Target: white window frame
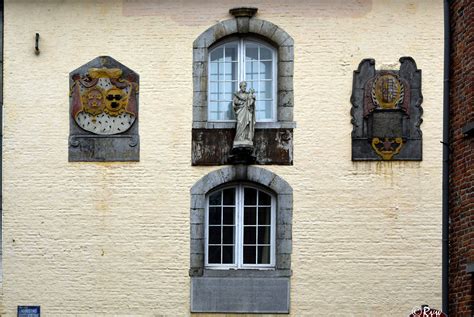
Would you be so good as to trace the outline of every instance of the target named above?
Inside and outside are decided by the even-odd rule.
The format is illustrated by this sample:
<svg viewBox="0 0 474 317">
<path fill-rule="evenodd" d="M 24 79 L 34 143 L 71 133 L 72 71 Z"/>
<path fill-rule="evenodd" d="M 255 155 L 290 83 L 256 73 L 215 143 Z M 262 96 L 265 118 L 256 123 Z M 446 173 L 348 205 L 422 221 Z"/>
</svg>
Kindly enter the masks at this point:
<svg viewBox="0 0 474 317">
<path fill-rule="evenodd" d="M 210 108 L 211 110 L 210 102 L 211 104 L 210 97 L 211 77 L 210 75 L 211 59 L 212 52 L 217 49 L 226 44 L 237 43 L 237 65 L 238 63 L 237 72 L 237 88 L 239 83 L 245 80 L 246 69 L 245 54 L 245 50 L 246 44 L 256 44 L 261 45 L 270 50 L 272 54 L 272 67 L 273 81 L 272 86 L 273 90 L 272 99 L 272 118 L 260 120 L 256 120 L 256 122 L 277 122 L 277 83 L 278 79 L 277 66 L 277 50 L 272 46 L 259 39 L 245 37 L 243 38 L 231 38 L 220 42 L 209 50 L 208 59 L 208 86 L 207 92 L 208 98 L 208 118 L 210 118 Z M 236 120 L 212 120 L 208 119 L 208 122 L 236 122 Z"/>
<path fill-rule="evenodd" d="M 206 201 L 204 239 L 205 268 L 212 269 L 221 269 L 225 270 L 234 269 L 259 269 L 264 270 L 275 269 L 276 255 L 276 198 L 274 194 L 260 187 L 245 183 L 240 183 L 217 188 L 209 192 L 206 196 Z M 244 213 L 244 188 L 251 188 L 263 192 L 271 197 L 271 217 L 270 252 L 270 264 L 243 264 L 243 244 L 244 221 L 243 217 Z M 220 264 L 208 263 L 208 243 L 209 213 L 209 198 L 212 194 L 230 188 L 235 188 L 235 206 L 236 206 L 234 218 L 235 228 L 234 237 L 235 241 L 234 256 L 234 264 Z"/>
</svg>

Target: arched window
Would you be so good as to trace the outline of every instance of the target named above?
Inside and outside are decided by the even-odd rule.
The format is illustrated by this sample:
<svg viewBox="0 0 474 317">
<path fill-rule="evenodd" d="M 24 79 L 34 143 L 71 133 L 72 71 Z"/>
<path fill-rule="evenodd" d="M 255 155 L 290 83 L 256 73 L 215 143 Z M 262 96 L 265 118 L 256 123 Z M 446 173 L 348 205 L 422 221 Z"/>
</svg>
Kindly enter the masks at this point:
<svg viewBox="0 0 474 317">
<path fill-rule="evenodd" d="M 272 193 L 252 185 L 238 184 L 221 188 L 210 193 L 207 197 L 205 243 L 205 266 L 209 268 L 269 268 L 275 266 L 275 198 Z"/>
<path fill-rule="evenodd" d="M 277 52 L 275 48 L 261 41 L 250 38 L 243 38 L 237 39 L 233 39 L 227 40 L 210 49 L 209 59 L 208 110 L 208 117 L 209 121 L 231 121 L 235 119 L 232 104 L 233 95 L 239 88 L 239 82 L 246 81 L 248 85 L 248 89 L 254 89 L 256 97 L 256 120 L 259 122 L 267 122 L 276 121 L 276 71 Z"/>
</svg>

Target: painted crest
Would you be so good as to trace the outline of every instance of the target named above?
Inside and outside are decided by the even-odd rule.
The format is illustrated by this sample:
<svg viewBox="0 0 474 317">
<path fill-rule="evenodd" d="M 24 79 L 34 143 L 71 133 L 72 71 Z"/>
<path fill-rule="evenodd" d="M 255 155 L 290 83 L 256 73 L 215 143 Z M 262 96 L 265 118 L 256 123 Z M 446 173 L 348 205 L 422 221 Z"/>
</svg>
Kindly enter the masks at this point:
<svg viewBox="0 0 474 317">
<path fill-rule="evenodd" d="M 79 127 L 89 132 L 100 135 L 110 135 L 122 133 L 130 129 L 137 117 L 137 101 L 136 96 L 138 92 L 138 84 L 131 78 L 127 79 L 123 78 L 122 70 L 118 68 L 89 68 L 86 74 L 77 75 L 73 78 L 74 82 L 71 89 L 72 107 L 72 116 Z"/>
</svg>

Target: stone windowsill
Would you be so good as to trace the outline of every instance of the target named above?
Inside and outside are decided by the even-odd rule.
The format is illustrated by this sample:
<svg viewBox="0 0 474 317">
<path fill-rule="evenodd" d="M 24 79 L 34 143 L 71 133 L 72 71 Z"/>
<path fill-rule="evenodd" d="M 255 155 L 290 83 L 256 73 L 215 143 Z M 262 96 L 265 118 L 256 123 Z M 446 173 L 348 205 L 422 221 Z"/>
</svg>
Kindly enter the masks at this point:
<svg viewBox="0 0 474 317">
<path fill-rule="evenodd" d="M 235 122 L 193 122 L 193 128 L 196 129 L 235 129 Z M 284 122 L 257 122 L 255 128 L 256 129 L 292 129 L 296 128 L 296 122 L 292 121 Z"/>
</svg>

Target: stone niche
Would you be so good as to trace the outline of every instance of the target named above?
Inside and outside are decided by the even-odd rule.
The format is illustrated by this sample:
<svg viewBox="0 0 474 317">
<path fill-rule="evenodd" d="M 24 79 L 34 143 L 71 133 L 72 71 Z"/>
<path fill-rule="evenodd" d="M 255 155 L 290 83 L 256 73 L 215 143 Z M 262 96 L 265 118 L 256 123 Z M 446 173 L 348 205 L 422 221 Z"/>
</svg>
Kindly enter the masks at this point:
<svg viewBox="0 0 474 317">
<path fill-rule="evenodd" d="M 100 56 L 71 72 L 69 77 L 70 89 L 70 112 L 69 161 L 74 162 L 78 161 L 87 162 L 139 161 L 138 107 L 139 75 L 130 69 L 108 56 Z"/>
<path fill-rule="evenodd" d="M 401 57 L 399 70 L 375 70 L 375 59 L 364 59 L 354 73 L 353 82 L 353 90 L 351 100 L 352 105 L 351 112 L 353 128 L 352 133 L 352 161 L 406 160 L 422 161 L 422 134 L 421 127 L 423 110 L 421 106 L 423 98 L 421 92 L 421 70 L 417 69 L 415 61 L 410 57 Z"/>
</svg>

